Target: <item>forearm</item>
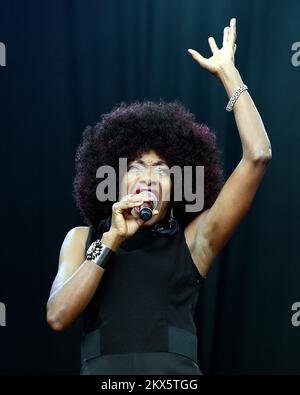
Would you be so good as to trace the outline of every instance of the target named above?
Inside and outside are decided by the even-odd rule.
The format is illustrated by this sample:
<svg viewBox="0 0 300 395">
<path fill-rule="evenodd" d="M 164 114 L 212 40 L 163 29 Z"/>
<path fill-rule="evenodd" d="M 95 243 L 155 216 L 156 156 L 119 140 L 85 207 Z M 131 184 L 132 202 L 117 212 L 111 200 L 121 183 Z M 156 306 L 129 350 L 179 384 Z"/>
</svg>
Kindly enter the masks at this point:
<svg viewBox="0 0 300 395">
<path fill-rule="evenodd" d="M 47 305 L 47 320 L 50 326 L 55 330 L 64 330 L 75 320 L 84 309 L 91 299 L 97 288 L 105 270 L 90 261 L 84 261 L 68 280 L 49 298 Z"/>
<path fill-rule="evenodd" d="M 243 157 L 252 160 L 262 159 L 267 160 L 271 158 L 271 145 L 262 120 L 258 111 L 248 91 L 246 90 L 240 94 L 233 107 L 233 111 L 240 137 L 243 151 Z M 219 76 L 219 77 L 226 91 L 229 99 L 236 89 L 240 87 L 243 83 L 239 72 L 234 65 L 224 67 Z"/>
<path fill-rule="evenodd" d="M 92 298 L 106 270 L 91 261 L 85 260 L 63 285 L 58 288 L 50 297 L 47 304 L 47 320 L 50 326 L 55 330 L 60 331 L 65 329 L 81 314 Z M 112 237 L 108 232 L 103 234 L 101 241 L 110 248 L 115 251 L 122 242 L 114 237 Z"/>
</svg>

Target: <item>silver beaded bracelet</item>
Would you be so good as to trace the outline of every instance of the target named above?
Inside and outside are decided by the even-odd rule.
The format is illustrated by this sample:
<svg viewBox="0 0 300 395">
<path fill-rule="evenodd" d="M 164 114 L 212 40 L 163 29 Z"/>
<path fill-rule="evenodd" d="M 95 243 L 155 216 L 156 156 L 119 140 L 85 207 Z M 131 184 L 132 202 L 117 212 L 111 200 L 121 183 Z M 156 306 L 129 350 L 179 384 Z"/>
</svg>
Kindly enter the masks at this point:
<svg viewBox="0 0 300 395">
<path fill-rule="evenodd" d="M 237 99 L 244 90 L 248 90 L 248 89 L 247 85 L 243 84 L 242 86 L 237 89 L 231 97 L 226 107 L 226 110 L 230 112 L 232 111 L 233 106 Z"/>
</svg>

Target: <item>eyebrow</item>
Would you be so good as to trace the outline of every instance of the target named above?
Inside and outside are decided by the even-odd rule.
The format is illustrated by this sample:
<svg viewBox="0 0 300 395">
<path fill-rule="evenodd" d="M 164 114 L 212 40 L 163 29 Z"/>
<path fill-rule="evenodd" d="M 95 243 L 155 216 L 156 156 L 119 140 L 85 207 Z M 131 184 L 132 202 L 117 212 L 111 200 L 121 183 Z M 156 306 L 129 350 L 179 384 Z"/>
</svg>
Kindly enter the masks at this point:
<svg viewBox="0 0 300 395">
<path fill-rule="evenodd" d="M 151 165 L 166 165 L 167 167 L 167 164 L 163 161 L 159 160 L 155 162 Z M 143 160 L 139 159 L 134 161 L 132 161 L 140 164 L 144 164 L 145 166 L 145 162 Z"/>
</svg>

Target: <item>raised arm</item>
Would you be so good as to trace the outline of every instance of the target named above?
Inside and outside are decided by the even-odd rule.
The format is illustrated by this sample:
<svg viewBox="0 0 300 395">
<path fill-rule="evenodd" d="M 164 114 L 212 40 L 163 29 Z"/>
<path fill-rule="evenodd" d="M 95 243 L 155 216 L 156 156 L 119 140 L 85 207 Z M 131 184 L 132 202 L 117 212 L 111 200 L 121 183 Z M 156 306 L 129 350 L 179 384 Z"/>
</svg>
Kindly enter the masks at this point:
<svg viewBox="0 0 300 395">
<path fill-rule="evenodd" d="M 233 107 L 233 111 L 241 141 L 243 154 L 241 160 L 224 185 L 212 207 L 203 212 L 188 225 L 187 232 L 192 239 L 192 255 L 201 274 L 205 275 L 214 259 L 225 245 L 247 212 L 252 202 L 261 180 L 272 157 L 271 145 L 259 113 L 248 91 L 244 90 L 238 98 Z M 234 64 L 234 56 L 236 48 L 236 22 L 234 18 L 230 20 L 230 27 L 224 27 L 223 46 L 220 50 L 211 36 L 208 40 L 214 56 L 207 59 L 194 50 L 189 50 L 193 57 L 201 66 L 217 76 L 222 83 L 229 98 L 243 83 L 240 74 Z"/>
</svg>

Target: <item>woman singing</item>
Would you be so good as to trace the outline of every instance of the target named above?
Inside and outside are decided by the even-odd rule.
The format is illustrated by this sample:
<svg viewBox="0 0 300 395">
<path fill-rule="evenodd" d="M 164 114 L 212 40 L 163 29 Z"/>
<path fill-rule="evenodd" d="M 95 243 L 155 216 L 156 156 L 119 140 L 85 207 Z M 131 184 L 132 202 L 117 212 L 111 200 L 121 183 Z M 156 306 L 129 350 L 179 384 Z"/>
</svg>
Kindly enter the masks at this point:
<svg viewBox="0 0 300 395">
<path fill-rule="evenodd" d="M 225 183 L 215 134 L 206 125 L 195 122 L 195 116 L 177 101 L 172 103 L 144 101 L 127 105 L 123 103 L 104 116 L 98 124 L 86 128 L 76 154 L 76 172 L 73 187 L 75 201 L 84 218 L 86 226 L 75 227 L 68 232 L 60 250 L 58 272 L 53 284 L 47 306 L 47 321 L 55 331 L 65 330 L 82 313 L 83 325 L 81 349 L 82 363 L 81 374 L 202 374 L 197 361 L 197 337 L 194 314 L 200 288 L 203 284 L 211 265 L 249 209 L 271 157 L 271 146 L 261 118 L 234 63 L 236 32 L 236 21 L 234 17 L 224 29 L 222 49 L 218 48 L 212 36 L 208 40 L 213 55 L 207 59 L 195 50 L 188 51 L 202 67 L 215 75 L 222 83 L 228 95 L 228 111 L 233 110 L 242 146 L 242 159 Z M 184 189 L 188 185 L 185 170 L 203 165 L 204 173 L 204 203 L 200 210 L 187 210 L 188 199 Z M 116 179 L 107 185 L 109 191 L 114 183 L 117 199 L 100 199 L 98 169 L 116 169 Z M 178 174 L 170 171 L 175 167 L 182 171 L 182 199 L 175 199 Z M 121 158 L 126 158 L 127 164 L 123 176 L 118 173 Z M 191 191 L 198 191 L 198 180 L 193 171 Z"/>
</svg>

